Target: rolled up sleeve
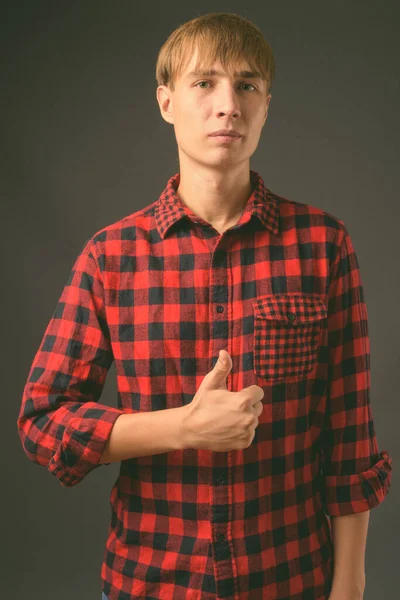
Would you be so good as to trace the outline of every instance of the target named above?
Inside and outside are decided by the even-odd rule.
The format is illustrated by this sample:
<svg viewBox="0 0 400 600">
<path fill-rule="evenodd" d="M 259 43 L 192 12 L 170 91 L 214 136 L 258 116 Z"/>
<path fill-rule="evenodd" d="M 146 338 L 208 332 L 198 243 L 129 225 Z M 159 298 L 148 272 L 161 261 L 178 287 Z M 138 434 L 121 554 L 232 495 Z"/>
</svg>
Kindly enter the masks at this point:
<svg viewBox="0 0 400 600">
<path fill-rule="evenodd" d="M 30 460 L 45 467 L 58 478 L 61 484 L 68 487 L 78 484 L 89 472 L 102 465 L 111 464 L 99 462 L 115 421 L 124 411 L 98 403 L 108 371 L 114 359 L 105 313 L 104 294 L 101 274 L 89 239 L 76 259 L 32 363 L 23 392 L 22 401 L 17 421 L 17 427 L 24 451 Z"/>
<path fill-rule="evenodd" d="M 333 264 L 331 275 L 328 308 L 328 367 L 327 409 L 325 424 L 322 436 L 322 453 L 323 495 L 326 515 L 337 516 L 366 511 L 380 504 L 389 491 L 392 472 L 392 459 L 387 450 L 379 451 L 375 432 L 370 399 L 370 346 L 367 311 L 357 257 L 347 229 L 343 224 L 342 240 Z"/>
</svg>

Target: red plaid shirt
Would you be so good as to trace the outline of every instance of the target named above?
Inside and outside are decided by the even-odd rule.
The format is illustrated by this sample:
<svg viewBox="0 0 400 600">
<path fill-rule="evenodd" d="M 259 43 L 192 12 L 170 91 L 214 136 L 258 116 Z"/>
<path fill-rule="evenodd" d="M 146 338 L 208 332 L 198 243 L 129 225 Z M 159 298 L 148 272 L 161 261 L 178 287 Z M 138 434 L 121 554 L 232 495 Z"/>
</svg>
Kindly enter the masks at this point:
<svg viewBox="0 0 400 600">
<path fill-rule="evenodd" d="M 204 600 L 218 598 L 237 600 L 328 598 L 333 572 L 333 549 L 329 517 L 365 511 L 380 504 L 390 489 L 392 460 L 387 451 L 378 451 L 370 403 L 370 353 L 366 307 L 357 258 L 347 228 L 341 220 L 316 207 L 284 198 L 267 189 L 259 173 L 251 171 L 252 193 L 238 222 L 221 235 L 193 212 L 176 195 L 180 173 L 172 176 L 157 201 L 101 230 L 86 242 L 75 262 L 35 357 L 25 386 L 17 425 L 24 451 L 31 460 L 48 468 L 64 486 L 74 486 L 97 467 L 115 420 L 124 412 L 154 411 L 190 404 L 204 376 L 213 368 L 222 347 L 231 354 L 233 366 L 226 379 L 229 392 L 256 384 L 264 389 L 263 408 L 252 444 L 246 449 L 224 452 L 188 449 L 120 461 L 120 474 L 110 493 L 112 514 L 101 573 L 103 590 L 111 600 L 126 600 L 135 598 Z M 118 385 L 118 409 L 99 402 L 108 371 L 115 360 Z"/>
</svg>

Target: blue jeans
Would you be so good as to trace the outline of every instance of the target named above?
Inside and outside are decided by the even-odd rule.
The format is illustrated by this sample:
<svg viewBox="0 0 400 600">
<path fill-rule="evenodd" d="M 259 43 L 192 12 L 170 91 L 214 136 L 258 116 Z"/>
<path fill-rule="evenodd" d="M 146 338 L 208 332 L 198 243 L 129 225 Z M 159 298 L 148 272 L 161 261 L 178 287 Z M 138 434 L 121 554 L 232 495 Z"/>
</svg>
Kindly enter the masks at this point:
<svg viewBox="0 0 400 600">
<path fill-rule="evenodd" d="M 103 591 L 102 594 L 101 600 L 109 600 L 109 599 Z"/>
</svg>

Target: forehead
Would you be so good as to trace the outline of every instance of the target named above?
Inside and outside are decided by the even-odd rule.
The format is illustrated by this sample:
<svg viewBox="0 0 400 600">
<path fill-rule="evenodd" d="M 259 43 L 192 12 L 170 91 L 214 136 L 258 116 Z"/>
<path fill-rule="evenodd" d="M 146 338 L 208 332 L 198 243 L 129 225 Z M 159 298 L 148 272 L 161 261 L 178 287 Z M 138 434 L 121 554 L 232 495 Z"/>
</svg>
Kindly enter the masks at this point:
<svg viewBox="0 0 400 600">
<path fill-rule="evenodd" d="M 181 79 L 190 79 L 191 77 L 195 77 L 199 75 L 222 75 L 228 73 L 223 67 L 221 62 L 218 58 L 211 62 L 207 61 L 210 64 L 206 64 L 206 55 L 199 55 L 198 47 L 196 48 L 190 59 L 184 67 L 180 76 Z M 241 58 L 234 66 L 234 76 L 255 77 L 260 77 L 261 73 L 253 71 L 245 58 Z"/>
</svg>

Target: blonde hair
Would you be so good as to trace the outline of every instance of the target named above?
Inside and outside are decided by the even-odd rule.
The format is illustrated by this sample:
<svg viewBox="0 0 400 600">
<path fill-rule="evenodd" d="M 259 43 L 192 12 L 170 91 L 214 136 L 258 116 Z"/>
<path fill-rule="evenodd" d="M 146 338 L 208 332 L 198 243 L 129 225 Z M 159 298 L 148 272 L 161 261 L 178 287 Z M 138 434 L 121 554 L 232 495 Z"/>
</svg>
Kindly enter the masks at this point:
<svg viewBox="0 0 400 600">
<path fill-rule="evenodd" d="M 208 70 L 214 61 L 219 59 L 224 69 L 232 76 L 236 67 L 243 59 L 247 60 L 252 70 L 259 71 L 266 82 L 267 93 L 269 93 L 275 74 L 275 61 L 272 49 L 257 26 L 242 16 L 232 13 L 215 12 L 202 15 L 184 23 L 172 32 L 159 51 L 156 66 L 156 78 L 158 85 L 167 85 L 174 92 L 176 80 L 185 69 L 189 61 L 193 57 L 195 49 L 198 48 L 198 59 L 195 69 L 203 68 Z"/>
</svg>

